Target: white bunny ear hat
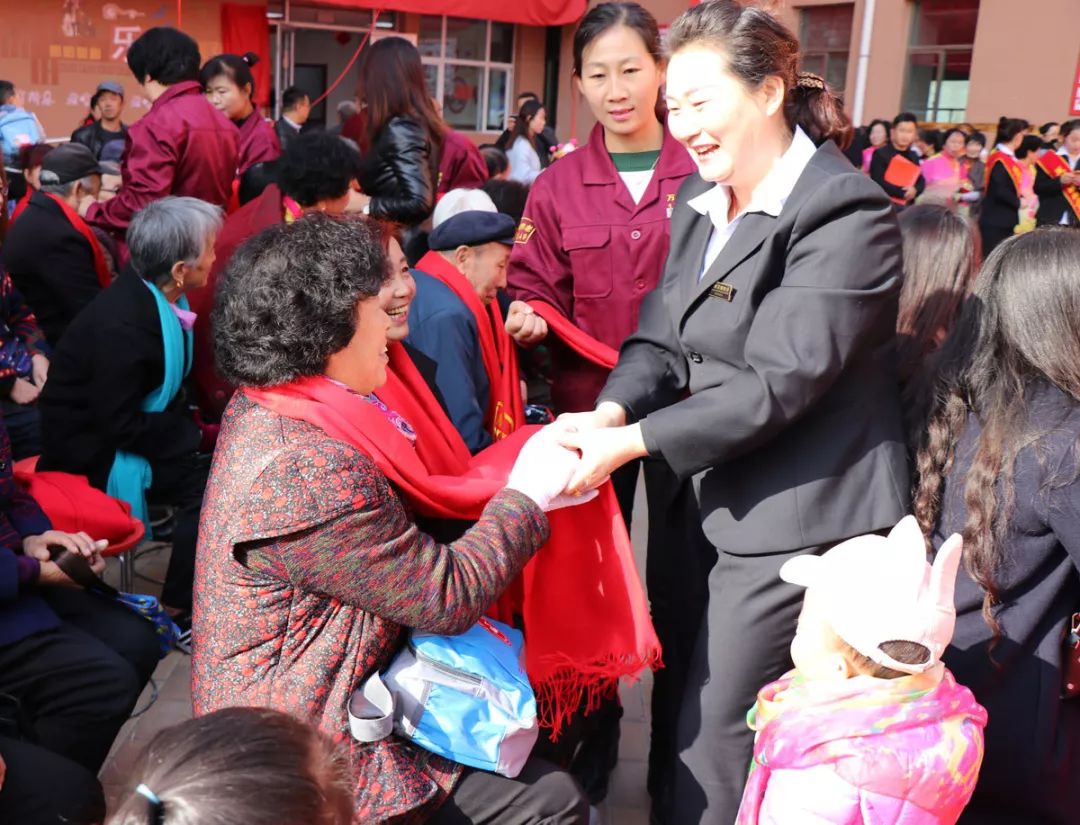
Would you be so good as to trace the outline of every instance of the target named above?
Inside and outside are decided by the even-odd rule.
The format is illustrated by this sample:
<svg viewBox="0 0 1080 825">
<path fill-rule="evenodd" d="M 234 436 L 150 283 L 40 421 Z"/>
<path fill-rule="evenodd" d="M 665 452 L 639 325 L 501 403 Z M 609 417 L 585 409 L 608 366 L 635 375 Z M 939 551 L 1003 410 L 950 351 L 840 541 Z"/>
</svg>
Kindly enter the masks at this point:
<svg viewBox="0 0 1080 825">
<path fill-rule="evenodd" d="M 936 665 L 952 637 L 955 624 L 954 587 L 963 547 L 962 537 L 955 533 L 941 546 L 932 565 L 928 562 L 924 538 L 914 516 L 905 516 L 887 536 L 869 535 L 849 539 L 819 556 L 802 556 L 787 561 L 779 571 L 783 581 L 813 589 L 824 597 L 819 601 L 833 630 L 847 644 L 880 665 L 906 673 L 921 673 Z M 922 644 L 930 651 L 927 661 L 913 664 L 896 661 L 881 649 L 883 642 L 906 641 Z"/>
</svg>

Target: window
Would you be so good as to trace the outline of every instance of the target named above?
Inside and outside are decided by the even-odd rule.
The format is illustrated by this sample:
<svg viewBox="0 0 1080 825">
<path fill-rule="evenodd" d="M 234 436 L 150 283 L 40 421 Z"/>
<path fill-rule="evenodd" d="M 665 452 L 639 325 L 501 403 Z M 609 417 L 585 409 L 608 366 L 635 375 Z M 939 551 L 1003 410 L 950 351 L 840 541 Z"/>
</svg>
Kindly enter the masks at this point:
<svg viewBox="0 0 1080 825">
<path fill-rule="evenodd" d="M 903 108 L 928 121 L 955 122 L 965 119 L 974 38 L 977 24 L 979 0 L 918 0 L 913 16 Z"/>
<path fill-rule="evenodd" d="M 421 16 L 418 42 L 429 90 L 434 98 L 441 101 L 445 120 L 454 128 L 471 131 L 502 131 L 506 122 L 512 86 L 514 43 L 514 25 L 506 23 L 450 17 Z"/>
<path fill-rule="evenodd" d="M 800 41 L 803 51 L 801 62 L 801 70 L 817 74 L 823 78 L 834 91 L 842 92 L 846 83 L 853 23 L 854 5 L 850 3 L 802 8 L 800 23 Z"/>
</svg>

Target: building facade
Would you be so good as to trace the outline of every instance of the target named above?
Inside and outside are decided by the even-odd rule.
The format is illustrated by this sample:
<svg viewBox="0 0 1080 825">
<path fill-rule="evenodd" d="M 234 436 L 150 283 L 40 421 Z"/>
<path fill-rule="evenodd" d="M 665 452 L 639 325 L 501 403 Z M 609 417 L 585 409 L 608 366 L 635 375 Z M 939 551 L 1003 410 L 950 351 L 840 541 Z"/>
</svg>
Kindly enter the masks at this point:
<svg viewBox="0 0 1080 825">
<path fill-rule="evenodd" d="M 147 106 L 124 63 L 127 45 L 150 25 L 180 25 L 199 41 L 204 58 L 219 52 L 231 36 L 223 34 L 223 22 L 238 9 L 256 16 L 259 24 L 239 27 L 249 40 L 246 47 L 264 56 L 271 102 L 285 86 L 298 84 L 316 98 L 331 89 L 312 117 L 332 125 L 337 103 L 355 96 L 356 57 L 374 22 L 374 37 L 403 35 L 419 46 L 431 95 L 440 102 L 448 123 L 482 143 L 499 134 L 519 92 L 532 90 L 545 100 L 560 137 L 585 139 L 593 123 L 571 77 L 573 25 L 529 25 L 488 18 L 516 5 L 470 0 L 487 18 L 417 13 L 409 9 L 438 7 L 438 0 L 392 0 L 403 10 L 372 12 L 379 0 L 270 0 L 266 2 L 207 0 L 67 0 L 53 4 L 21 4 L 16 0 L 0 0 L 0 78 L 14 80 L 52 138 L 64 138 L 82 121 L 95 85 L 104 78 L 119 79 L 128 89 L 127 119 L 134 120 Z M 1077 0 L 1032 0 L 1021 9 L 1003 0 L 786 0 L 772 6 L 801 38 L 804 69 L 820 74 L 843 93 L 847 109 L 859 124 L 908 109 L 925 121 L 993 124 L 1003 113 L 1040 123 L 1080 114 L 1077 86 L 1080 39 L 1073 24 Z M 686 7 L 686 0 L 642 0 L 665 27 Z M 443 6 L 459 15 L 470 4 L 447 2 Z M 520 10 L 504 16 L 522 20 Z"/>
</svg>

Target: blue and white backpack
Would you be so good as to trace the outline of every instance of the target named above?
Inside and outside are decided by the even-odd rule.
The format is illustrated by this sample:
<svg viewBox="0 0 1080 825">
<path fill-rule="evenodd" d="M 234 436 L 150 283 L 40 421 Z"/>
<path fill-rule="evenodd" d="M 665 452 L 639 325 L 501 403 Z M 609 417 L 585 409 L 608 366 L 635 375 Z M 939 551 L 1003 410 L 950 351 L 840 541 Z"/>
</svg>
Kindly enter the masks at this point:
<svg viewBox="0 0 1080 825">
<path fill-rule="evenodd" d="M 15 168 L 20 150 L 23 146 L 39 143 L 44 138 L 37 120 L 32 114 L 24 109 L 9 105 L 0 109 L 0 146 L 3 152 L 3 163 L 6 168 Z"/>
<path fill-rule="evenodd" d="M 393 732 L 422 748 L 468 766 L 515 778 L 529 758 L 538 734 L 535 697 L 524 669 L 523 634 L 507 625 L 484 618 L 462 635 L 448 636 L 414 632 L 408 644 L 383 674 L 374 674 L 350 697 L 349 716 L 352 735 L 361 742 L 377 742 Z"/>
</svg>

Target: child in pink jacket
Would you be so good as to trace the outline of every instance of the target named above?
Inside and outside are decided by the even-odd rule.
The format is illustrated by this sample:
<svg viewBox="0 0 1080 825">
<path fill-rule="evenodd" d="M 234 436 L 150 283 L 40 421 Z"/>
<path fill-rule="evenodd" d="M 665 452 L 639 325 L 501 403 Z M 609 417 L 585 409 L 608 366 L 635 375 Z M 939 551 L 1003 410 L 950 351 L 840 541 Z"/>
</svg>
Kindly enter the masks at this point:
<svg viewBox="0 0 1080 825">
<path fill-rule="evenodd" d="M 762 689 L 747 721 L 757 733 L 753 763 L 736 825 L 953 825 L 972 796 L 982 759 L 986 712 L 939 662 L 955 628 L 953 591 L 962 549 L 962 537 L 954 535 L 940 549 L 932 567 L 927 561 L 925 541 L 915 519 L 909 515 L 885 537 L 870 535 L 851 539 L 818 556 L 803 556 L 790 560 L 780 569 L 783 580 L 808 588 L 791 652 L 796 669 Z"/>
</svg>

